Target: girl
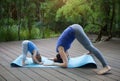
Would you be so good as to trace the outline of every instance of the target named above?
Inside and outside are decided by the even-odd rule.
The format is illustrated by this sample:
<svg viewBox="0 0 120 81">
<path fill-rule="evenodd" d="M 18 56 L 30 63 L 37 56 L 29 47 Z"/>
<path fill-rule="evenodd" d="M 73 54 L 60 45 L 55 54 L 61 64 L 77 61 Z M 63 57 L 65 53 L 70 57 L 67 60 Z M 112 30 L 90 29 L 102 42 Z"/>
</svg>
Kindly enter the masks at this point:
<svg viewBox="0 0 120 81">
<path fill-rule="evenodd" d="M 41 59 L 41 57 L 37 47 L 34 43 L 28 40 L 26 40 L 22 42 L 22 48 L 23 52 L 22 55 L 23 53 L 22 63 L 23 67 L 25 65 L 25 61 L 27 56 L 28 51 L 31 53 L 33 62 L 37 64 L 42 64 Z"/>
</svg>

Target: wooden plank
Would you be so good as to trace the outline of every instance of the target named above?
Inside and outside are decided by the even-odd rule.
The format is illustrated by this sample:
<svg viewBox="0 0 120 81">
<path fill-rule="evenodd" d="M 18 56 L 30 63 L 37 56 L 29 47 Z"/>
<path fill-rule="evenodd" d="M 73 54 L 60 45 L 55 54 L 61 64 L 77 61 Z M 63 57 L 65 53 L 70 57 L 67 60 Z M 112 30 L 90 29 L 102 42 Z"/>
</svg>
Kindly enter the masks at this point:
<svg viewBox="0 0 120 81">
<path fill-rule="evenodd" d="M 112 70 L 105 75 L 102 76 L 103 75 L 99 75 L 103 77 L 104 80 L 108 80 L 105 78 L 108 78 L 112 81 L 116 81 L 120 79 L 120 74 L 119 69 L 117 69 L 114 67 L 112 67 Z M 100 66 L 97 67 L 102 68 Z M 97 77 L 99 77 L 98 75 Z M 101 78 L 102 77 L 100 77 L 100 78 Z"/>
<path fill-rule="evenodd" d="M 114 80 L 115 81 L 120 80 L 120 77 L 113 74 L 106 74 L 108 75 L 104 75 L 109 78 L 113 81 Z"/>
<path fill-rule="evenodd" d="M 14 50 L 13 52 L 9 51 L 10 49 L 6 47 L 6 48 L 2 46 L 1 45 L 1 49 L 0 50 L 2 55 L 4 55 L 14 59 L 16 58 L 14 52 L 13 54 Z"/>
<path fill-rule="evenodd" d="M 4 59 L 4 62 L 6 62 L 1 64 L 5 67 L 3 68 L 6 68 L 7 72 L 8 71 L 22 81 L 28 80 L 31 81 L 35 81 L 33 79 L 20 70 L 18 69 L 20 68 L 12 68 L 10 67 L 10 63 L 8 59 Z M 9 59 L 11 58 L 7 56 L 4 58 L 9 58 Z M 16 79 L 15 81 L 17 81 Z M 7 63 L 7 61 L 8 61 L 8 62 Z M 21 69 L 22 69 L 22 68 L 21 67 Z M 14 80 L 13 79 L 13 81 L 14 81 Z"/>
<path fill-rule="evenodd" d="M 70 80 L 74 81 L 74 79 L 71 79 L 65 76 L 60 74 L 60 73 L 56 71 L 51 68 L 49 68 L 43 69 L 42 67 L 42 70 L 50 74 L 55 77 L 56 77 L 61 80 L 72 81 Z"/>
<path fill-rule="evenodd" d="M 1 74 L 0 76 L 0 81 L 7 81 Z"/>
<path fill-rule="evenodd" d="M 79 71 L 91 76 L 92 75 L 92 77 L 96 78 L 98 80 L 98 79 L 102 79 L 104 81 L 105 79 L 106 81 L 117 81 L 108 77 L 102 76 L 102 75 L 98 75 L 94 73 L 92 70 L 91 71 L 89 69 L 77 69 Z M 94 74 L 93 73 L 94 73 Z M 93 75 L 92 74 L 93 74 Z M 95 75 L 95 76 L 94 76 Z"/>
<path fill-rule="evenodd" d="M 9 52 L 9 53 L 14 54 L 11 50 L 7 49 Z M 5 45 L 4 44 L 4 46 L 5 46 Z M 9 56 L 10 56 L 10 55 L 9 54 Z"/>
<path fill-rule="evenodd" d="M 69 80 L 71 81 L 75 80 L 76 81 L 80 81 L 78 80 L 83 81 L 89 81 L 89 80 L 85 78 L 74 74 L 68 71 L 67 72 L 68 68 L 64 69 L 66 68 L 55 68 L 53 69 L 64 76 L 66 76 L 74 80 Z M 70 70 L 70 69 L 69 68 L 69 70 Z M 66 80 L 65 79 L 65 81 L 66 81 Z"/>
<path fill-rule="evenodd" d="M 12 68 L 10 67 L 10 63 L 19 56 L 22 51 L 21 44 L 22 41 L 6 42 L 0 43 L 0 81 L 5 81 L 9 79 L 10 78 L 14 78 L 9 80 L 10 81 L 26 81 L 24 80 L 33 81 L 39 81 L 37 80 L 44 81 L 68 81 L 66 80 L 73 81 L 109 81 L 119 81 L 120 79 L 120 59 L 120 54 L 119 56 L 120 50 L 120 40 L 111 40 L 113 41 L 106 42 L 102 42 L 94 44 L 98 49 L 100 49 L 104 55 L 106 59 L 107 59 L 109 64 L 112 66 L 112 70 L 109 73 L 111 74 L 103 75 L 96 75 L 92 70 L 86 69 L 76 68 L 70 69 L 66 68 Z M 37 40 L 33 40 L 34 43 L 35 41 L 35 45 L 36 43 L 39 49 L 40 47 L 40 52 L 41 52 L 43 56 L 52 57 L 56 55 L 55 46 L 57 38 L 53 39 L 47 39 Z M 75 40 L 70 50 L 69 49 L 71 58 L 72 57 L 79 56 L 88 51 L 86 50 Z M 98 66 L 98 68 L 100 68 L 102 67 L 98 60 L 97 62 Z"/>
<path fill-rule="evenodd" d="M 20 81 L 20 79 L 19 79 L 14 75 L 10 73 L 12 72 L 9 72 L 6 68 L 1 65 L 0 66 L 0 75 L 2 75 L 6 80 L 7 81 Z"/>
<path fill-rule="evenodd" d="M 74 74 L 75 75 L 79 75 L 77 76 L 82 77 L 90 81 L 104 81 L 101 79 L 99 79 L 94 76 L 97 74 L 93 73 L 90 74 L 84 73 L 85 71 L 88 72 L 88 71 L 80 68 L 76 68 L 74 69 L 68 69 L 66 70 Z M 83 70 L 83 72 L 80 71 Z M 78 69 L 79 69 L 79 70 L 78 71 Z M 89 70 L 89 72 L 90 72 L 90 71 Z"/>
<path fill-rule="evenodd" d="M 13 80 L 9 80 L 12 81 L 19 81 L 20 80 L 21 81 L 30 80 L 28 81 L 33 81 L 33 79 L 30 79 L 32 78 L 25 75 L 25 74 L 21 72 L 18 68 L 12 68 L 10 67 L 10 63 L 9 63 L 5 60 L 3 61 L 6 63 L 2 63 L 2 65 L 4 68 L 1 67 L 3 71 L 1 72 L 5 73 L 4 72 L 8 73 L 9 75 L 13 75 L 11 78 L 13 77 Z M 18 80 L 14 80 L 14 79 L 15 76 L 17 79 L 20 79 Z M 6 77 L 8 78 L 8 76 L 4 75 L 6 79 Z M 7 56 L 6 58 L 8 58 Z M 5 70 L 6 70 L 7 71 L 5 71 Z M 8 80 L 10 79 L 7 79 Z"/>
<path fill-rule="evenodd" d="M 49 81 L 62 81 L 58 78 L 53 76 L 47 72 L 39 68 L 35 68 L 37 69 L 32 69 L 34 72 L 38 74 L 42 77 L 48 80 Z"/>
<path fill-rule="evenodd" d="M 40 81 L 38 80 L 42 81 L 46 81 L 48 80 L 42 77 L 38 74 L 31 70 L 33 69 L 37 69 L 35 68 L 18 68 L 21 72 L 30 77 L 35 81 Z M 40 72 L 39 69 L 38 72 Z"/>
<path fill-rule="evenodd" d="M 25 68 L 12 68 L 10 69 L 10 67 L 8 69 L 9 69 L 9 71 L 12 71 L 13 73 L 16 74 L 16 76 L 18 76 L 19 79 L 21 79 L 22 81 L 24 81 L 24 80 L 30 80 L 33 81 L 33 80 L 38 81 L 39 79 L 43 81 L 47 81 L 45 79 L 39 76 L 39 75 L 33 72 L 33 71 L 26 68 L 26 69 Z M 6 58 L 6 61 L 4 60 L 5 63 L 7 63 L 7 66 L 11 64 L 6 62 L 8 60 L 7 58 L 11 59 L 8 56 L 5 57 Z M 6 66 L 3 62 L 3 65 L 5 65 Z M 26 75 L 28 75 L 26 76 Z M 31 75 L 33 75 L 31 76 Z M 11 61 L 12 62 L 12 61 Z M 34 69 L 35 69 L 35 68 Z M 33 76 L 33 77 L 32 77 Z"/>
</svg>

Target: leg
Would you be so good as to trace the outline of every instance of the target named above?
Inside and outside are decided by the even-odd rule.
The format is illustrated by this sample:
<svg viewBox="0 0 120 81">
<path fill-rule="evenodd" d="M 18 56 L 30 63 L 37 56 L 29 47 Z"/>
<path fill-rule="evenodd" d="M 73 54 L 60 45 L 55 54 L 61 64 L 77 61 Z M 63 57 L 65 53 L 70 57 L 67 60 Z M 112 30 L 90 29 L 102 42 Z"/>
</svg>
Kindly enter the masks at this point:
<svg viewBox="0 0 120 81">
<path fill-rule="evenodd" d="M 107 63 L 103 56 L 102 57 L 102 53 L 95 47 L 93 45 L 89 39 L 80 25 L 75 25 L 77 24 L 73 25 L 72 27 L 75 31 L 75 36 L 76 38 L 84 47 L 86 49 L 90 52 L 92 52 L 102 64 L 105 69 L 102 69 L 102 71 L 98 73 L 101 74 L 102 74 L 110 70 L 112 68 L 107 68 L 106 70 L 106 67 L 108 67 Z M 104 71 L 103 72 L 103 70 L 104 70 Z"/>
<path fill-rule="evenodd" d="M 98 58 L 101 63 L 102 63 L 102 64 L 104 68 L 107 64 L 103 56 L 102 55 L 102 54 L 98 49 L 94 47 L 89 39 L 80 25 L 75 25 L 77 24 L 73 25 L 72 27 L 75 31 L 75 36 L 76 38 L 84 47 L 86 49 L 90 52 L 91 52 Z"/>
<path fill-rule="evenodd" d="M 27 55 L 28 49 L 28 41 L 26 40 L 22 42 L 22 51 L 23 57 L 23 61 L 25 61 Z"/>
</svg>

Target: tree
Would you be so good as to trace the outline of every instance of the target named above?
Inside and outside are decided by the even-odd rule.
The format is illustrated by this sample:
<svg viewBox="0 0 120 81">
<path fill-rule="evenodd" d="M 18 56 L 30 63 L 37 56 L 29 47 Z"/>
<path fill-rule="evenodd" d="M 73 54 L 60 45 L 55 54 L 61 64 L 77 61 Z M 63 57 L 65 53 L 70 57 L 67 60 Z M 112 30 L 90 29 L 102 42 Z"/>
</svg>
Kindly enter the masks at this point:
<svg viewBox="0 0 120 81">
<path fill-rule="evenodd" d="M 41 9 L 44 10 L 44 15 L 41 17 L 45 17 L 43 18 L 44 20 L 44 24 L 45 24 L 52 30 L 56 32 L 60 31 L 60 29 L 62 29 L 61 23 L 56 21 L 55 17 L 56 15 L 57 10 L 62 7 L 62 6 L 66 3 L 62 1 L 64 0 L 45 0 L 47 1 L 42 4 L 43 6 L 42 5 Z M 64 22 L 63 24 L 65 24 Z M 56 28 L 56 26 L 57 26 L 57 27 Z M 63 25 L 63 27 L 64 27 L 64 26 Z"/>
<path fill-rule="evenodd" d="M 109 37 L 106 39 L 107 41 L 110 40 L 112 38 L 112 34 L 113 28 L 113 26 L 115 30 L 115 21 L 116 11 L 120 9 L 116 9 L 116 5 L 114 4 L 118 4 L 118 1 L 116 0 L 68 0 L 65 5 L 58 9 L 56 16 L 56 20 L 59 21 L 66 22 L 77 23 L 81 24 L 84 28 L 86 32 L 91 32 L 96 33 L 98 34 L 98 38 L 97 36 L 96 41 L 101 41 L 101 39 L 103 35 L 107 35 Z"/>
<path fill-rule="evenodd" d="M 0 10 L 1 8 L 0 17 L 0 38 L 3 38 L 0 40 L 5 40 L 9 41 L 10 40 L 14 40 L 29 39 L 34 38 L 34 36 L 38 33 L 40 34 L 39 36 L 43 38 L 45 38 L 47 31 L 45 30 L 49 30 L 56 33 L 60 33 L 67 26 L 74 23 L 77 23 L 82 25 L 85 31 L 85 32 L 98 34 L 96 41 L 100 41 L 103 35 L 105 35 L 109 37 L 105 40 L 109 40 L 114 36 L 120 37 L 120 26 L 119 28 L 120 22 L 120 1 L 118 0 L 0 0 Z M 40 24 L 39 25 L 37 28 L 36 24 Z M 35 29 L 36 29 L 37 33 L 35 31 L 32 30 Z"/>
<path fill-rule="evenodd" d="M 96 37 L 96 41 L 101 41 L 101 39 L 103 35 L 107 35 L 108 37 L 109 38 L 105 39 L 107 41 L 111 39 L 112 38 L 112 34 L 113 24 L 115 16 L 115 5 L 116 1 L 112 0 L 100 0 L 102 1 L 97 0 L 93 2 L 92 1 L 92 6 L 91 6 L 93 14 L 92 12 L 91 16 L 92 14 L 90 24 L 92 24 L 98 27 L 99 29 L 98 33 L 99 32 L 97 39 Z"/>
<path fill-rule="evenodd" d="M 68 0 L 65 5 L 58 9 L 56 16 L 56 20 L 59 21 L 63 21 L 63 20 L 67 22 L 74 23 L 79 23 L 84 26 L 86 25 L 86 20 L 89 13 L 86 12 L 89 12 L 90 8 L 89 7 L 89 3 L 88 5 L 89 1 L 85 0 Z"/>
</svg>

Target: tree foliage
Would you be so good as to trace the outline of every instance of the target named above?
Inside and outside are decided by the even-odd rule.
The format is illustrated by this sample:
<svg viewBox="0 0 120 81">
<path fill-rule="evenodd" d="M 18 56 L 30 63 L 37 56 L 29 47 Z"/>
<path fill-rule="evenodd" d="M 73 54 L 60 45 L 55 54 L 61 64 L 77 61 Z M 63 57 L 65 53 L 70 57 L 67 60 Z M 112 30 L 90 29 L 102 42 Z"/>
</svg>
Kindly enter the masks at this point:
<svg viewBox="0 0 120 81">
<path fill-rule="evenodd" d="M 48 37 L 52 34 L 60 33 L 62 31 L 69 25 L 75 23 L 77 23 L 83 26 L 84 30 L 89 33 L 93 33 L 98 34 L 96 41 L 100 41 L 103 35 L 109 36 L 107 40 L 111 39 L 114 36 L 120 37 L 120 12 L 120 1 L 118 0 L 0 0 L 0 11 L 1 9 L 0 16 L 0 36 L 1 40 L 0 41 L 19 40 L 23 39 L 42 38 Z"/>
<path fill-rule="evenodd" d="M 112 38 L 113 34 L 115 35 L 116 34 L 112 33 L 114 28 L 115 30 L 116 28 L 115 24 L 117 24 L 119 23 L 114 21 L 116 21 L 116 16 L 118 16 L 118 13 L 116 13 L 117 11 L 120 12 L 118 6 L 117 8 L 119 1 L 115 0 L 69 0 L 65 3 L 67 4 L 61 7 L 63 8 L 60 8 L 57 12 L 56 16 L 56 20 L 59 21 L 63 20 L 67 22 L 75 23 L 79 23 L 80 24 L 84 27 L 86 32 L 90 32 L 97 33 L 98 35 L 98 39 L 97 37 L 96 41 L 100 41 L 102 37 L 102 35 L 106 35 L 109 37 L 105 40 L 108 40 Z M 119 29 L 120 31 L 120 28 Z"/>
<path fill-rule="evenodd" d="M 80 24 L 86 23 L 84 22 L 89 14 L 90 13 L 86 13 L 90 11 L 89 4 L 87 3 L 90 3 L 86 0 L 69 0 L 65 3 L 67 4 L 58 9 L 56 16 L 56 20 L 59 21 L 59 20 L 73 23 L 82 23 Z"/>
</svg>

